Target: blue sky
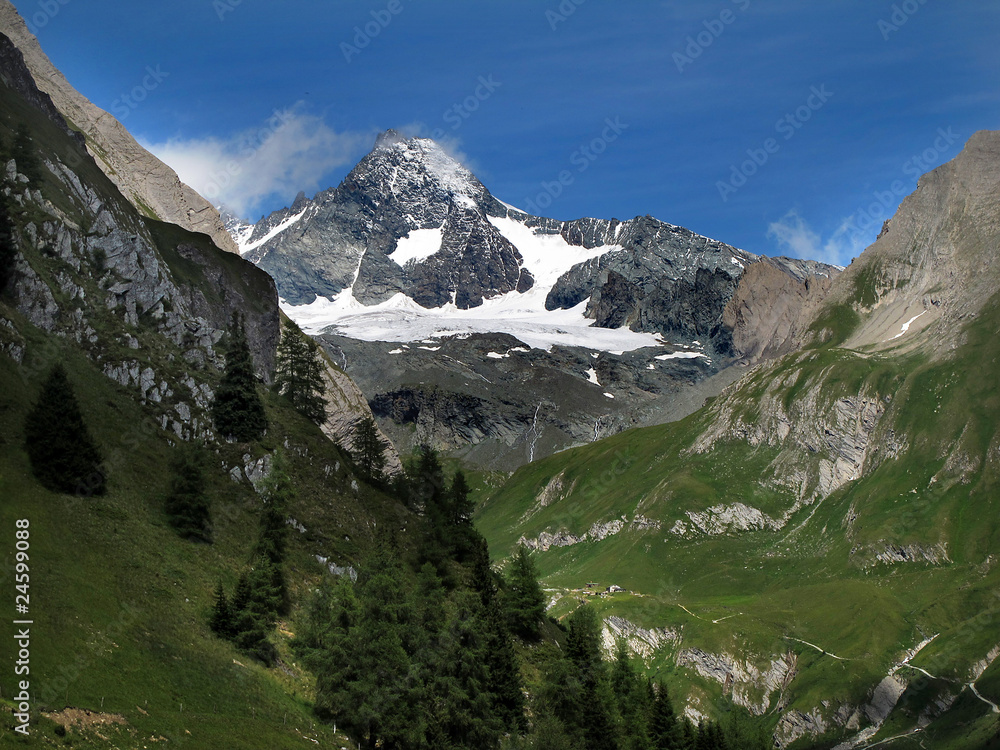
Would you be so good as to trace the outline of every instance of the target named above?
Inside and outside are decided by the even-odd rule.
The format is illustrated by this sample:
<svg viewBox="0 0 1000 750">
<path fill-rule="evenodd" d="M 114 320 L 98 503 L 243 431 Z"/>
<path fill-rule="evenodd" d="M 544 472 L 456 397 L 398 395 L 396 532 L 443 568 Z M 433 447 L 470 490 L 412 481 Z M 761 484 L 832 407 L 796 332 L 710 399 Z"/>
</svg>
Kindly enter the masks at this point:
<svg viewBox="0 0 1000 750">
<path fill-rule="evenodd" d="M 952 159 L 975 130 L 1000 128 L 1000 7 L 992 0 L 703 0 L 664 2 L 629 0 L 376 1 L 146 0 L 140 3 L 73 0 L 14 0 L 53 61 L 90 100 L 119 116 L 130 130 L 211 199 L 226 202 L 251 219 L 289 204 L 300 189 L 310 194 L 338 183 L 386 127 L 439 138 L 503 201 L 557 218 L 654 216 L 757 253 L 794 255 L 846 263 L 872 240 L 921 172 Z"/>
</svg>

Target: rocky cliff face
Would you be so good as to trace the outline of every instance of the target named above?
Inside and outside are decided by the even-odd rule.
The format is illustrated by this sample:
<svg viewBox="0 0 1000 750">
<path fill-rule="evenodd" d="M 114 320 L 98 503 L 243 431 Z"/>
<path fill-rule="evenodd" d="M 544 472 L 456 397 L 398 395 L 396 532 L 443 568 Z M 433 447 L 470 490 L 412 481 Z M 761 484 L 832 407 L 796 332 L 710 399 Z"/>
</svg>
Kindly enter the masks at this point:
<svg viewBox="0 0 1000 750">
<path fill-rule="evenodd" d="M 742 358 L 750 362 L 776 358 L 795 350 L 800 344 L 817 308 L 826 297 L 834 280 L 839 274 L 837 270 L 814 262 L 787 258 L 763 258 L 747 267 L 723 311 L 722 326 L 731 331 L 733 349 Z"/>
<path fill-rule="evenodd" d="M 212 426 L 205 416 L 222 361 L 217 347 L 234 312 L 243 313 L 257 373 L 267 383 L 273 373 L 279 323 L 276 292 L 270 277 L 235 255 L 221 252 L 207 237 L 140 215 L 98 168 L 78 139 L 70 135 L 47 94 L 38 89 L 20 54 L 0 34 L 0 91 L 9 129 L 23 123 L 31 131 L 41 169 L 51 176 L 36 187 L 12 160 L 3 167 L 3 192 L 12 203 L 19 253 L 10 294 L 25 322 L 5 321 L 6 350 L 19 361 L 28 356 L 25 323 L 75 340 L 110 378 L 133 390 L 158 414 L 162 426 L 185 438 L 208 434 Z"/>
<path fill-rule="evenodd" d="M 174 171 L 140 146 L 117 119 L 95 106 L 79 93 L 52 64 L 9 0 L 0 0 L 0 29 L 22 53 L 30 75 L 40 91 L 48 95 L 55 107 L 71 125 L 85 135 L 89 152 L 104 172 L 141 214 L 175 224 L 191 231 L 208 234 L 219 248 L 236 253 L 236 245 L 224 227 L 217 210 L 189 186 L 181 182 Z"/>
<path fill-rule="evenodd" d="M 327 418 L 321 427 L 325 434 L 332 440 L 346 450 L 351 451 L 357 426 L 363 419 L 374 417 L 367 401 L 358 386 L 338 367 L 327 360 L 323 375 L 325 386 L 325 398 L 327 405 Z M 387 445 L 385 470 L 388 475 L 395 475 L 402 471 L 402 464 L 399 454 L 391 440 L 380 431 L 380 435 Z"/>
<path fill-rule="evenodd" d="M 427 309 L 451 304 L 464 311 L 505 296 L 515 305 L 527 293 L 544 299 L 537 312 L 567 310 L 585 304 L 585 315 L 601 328 L 623 328 L 660 334 L 676 344 L 702 340 L 711 353 L 726 357 L 742 353 L 733 347 L 732 327 L 722 315 L 747 267 L 758 262 L 757 256 L 647 216 L 628 221 L 588 219 L 565 222 L 528 215 L 496 200 L 475 176 L 430 140 L 405 138 L 388 130 L 338 188 L 320 193 L 310 201 L 301 195 L 292 206 L 260 221 L 249 234 L 239 228 L 244 254 L 275 277 L 281 297 L 292 306 L 345 295 L 364 305 L 376 305 L 400 293 Z M 773 263 L 773 268 L 791 283 L 832 277 L 837 270 L 821 264 Z M 772 298 L 790 291 L 776 281 L 770 291 Z M 502 321 L 495 331 L 504 332 Z"/>
<path fill-rule="evenodd" d="M 302 195 L 293 205 L 266 218 L 256 225 L 245 245 L 245 256 L 269 272 L 277 280 L 282 298 L 292 305 L 310 303 L 318 296 L 333 297 L 345 289 L 352 289 L 354 297 L 363 304 L 375 304 L 402 292 L 425 307 L 438 307 L 452 300 L 461 309 L 479 306 L 484 298 L 531 286 L 527 277 L 522 278 L 519 252 L 486 218 L 479 205 L 496 203 L 477 179 L 432 142 L 421 139 L 405 140 L 391 130 L 380 136 L 372 152 L 361 161 L 338 188 L 320 193 L 311 202 Z M 425 233 L 419 241 L 433 243 L 433 253 L 424 252 L 422 246 L 392 258 L 410 232 Z"/>
<path fill-rule="evenodd" d="M 952 161 L 921 177 L 917 190 L 903 201 L 896 215 L 886 225 L 877 241 L 859 257 L 832 286 L 829 302 L 847 305 L 861 314 L 861 322 L 844 345 L 857 348 L 871 346 L 881 349 L 894 349 L 929 342 L 938 357 L 946 355 L 956 344 L 961 327 L 991 300 L 1000 283 L 995 251 L 1000 241 L 1000 187 L 1000 132 L 984 130 L 973 135 L 961 153 Z"/>
</svg>

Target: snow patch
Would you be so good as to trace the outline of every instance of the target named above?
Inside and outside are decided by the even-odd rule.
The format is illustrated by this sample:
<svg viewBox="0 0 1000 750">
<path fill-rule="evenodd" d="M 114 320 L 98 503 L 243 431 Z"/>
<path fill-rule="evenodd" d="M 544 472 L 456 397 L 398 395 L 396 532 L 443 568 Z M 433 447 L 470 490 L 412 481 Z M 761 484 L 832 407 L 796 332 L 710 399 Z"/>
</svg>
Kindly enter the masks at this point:
<svg viewBox="0 0 1000 750">
<path fill-rule="evenodd" d="M 656 356 L 655 359 L 661 361 L 665 361 L 675 359 L 684 359 L 707 358 L 706 354 L 698 352 L 691 352 L 679 351 L 664 355 Z"/>
<path fill-rule="evenodd" d="M 441 249 L 443 231 L 440 227 L 431 229 L 421 229 L 411 230 L 406 237 L 399 239 L 395 249 L 389 256 L 396 264 L 402 267 L 411 262 L 420 262 L 434 255 Z"/>
<path fill-rule="evenodd" d="M 917 315 L 912 318 L 902 325 L 901 331 L 890 340 L 895 340 L 900 338 L 907 333 L 910 327 L 913 323 L 927 312 L 925 309 L 924 311 Z"/>
<path fill-rule="evenodd" d="M 635 332 L 627 328 L 609 329 L 594 327 L 594 321 L 585 317 L 587 300 L 570 309 L 546 310 L 545 301 L 551 289 L 563 274 L 579 263 L 622 249 L 618 246 L 610 245 L 589 249 L 570 245 L 558 234 L 541 233 L 513 219 L 488 217 L 495 228 L 516 246 L 522 255 L 523 265 L 533 276 L 535 284 L 525 293 L 513 291 L 487 300 L 480 306 L 465 310 L 457 308 L 454 302 L 432 309 L 422 307 L 401 293 L 377 305 L 365 306 L 355 299 L 351 289 L 345 289 L 332 299 L 319 298 L 309 305 L 289 306 L 282 301 L 282 309 L 307 332 L 314 334 L 330 331 L 364 341 L 415 342 L 431 338 L 478 333 L 508 333 L 532 348 L 548 350 L 557 345 L 582 348 L 619 354 L 641 348 L 661 346 L 661 341 L 655 334 Z M 399 265 L 429 257 L 440 248 L 441 230 L 412 230 L 390 256 Z M 473 193 L 476 186 L 465 178 L 471 174 L 440 151 L 440 156 L 448 162 L 431 160 L 444 174 L 434 174 L 455 196 Z"/>
<path fill-rule="evenodd" d="M 310 305 L 292 306 L 281 300 L 282 310 L 307 332 L 314 335 L 327 331 L 366 341 L 417 342 L 432 338 L 480 333 L 509 333 L 529 347 L 548 350 L 557 345 L 612 352 L 621 352 L 662 345 L 655 334 L 634 332 L 627 328 L 611 329 L 594 327 L 594 321 L 585 317 L 587 300 L 568 310 L 544 311 L 544 294 L 539 310 L 525 298 L 527 294 L 512 292 L 486 301 L 478 307 L 463 311 L 451 303 L 432 309 L 422 307 L 401 292 L 379 305 L 365 306 L 354 297 L 351 289 L 345 289 L 332 299 L 319 297 Z"/>
<path fill-rule="evenodd" d="M 588 379 L 590 383 L 600 386 L 601 385 L 598 379 L 596 371 L 594 368 L 590 368 L 587 372 Z"/>
<path fill-rule="evenodd" d="M 246 254 L 270 241 L 296 223 L 302 218 L 308 209 L 308 207 L 298 214 L 283 221 L 262 238 L 253 242 L 249 242 L 249 235 L 245 235 L 241 232 L 237 240 L 239 252 L 241 256 Z"/>
</svg>

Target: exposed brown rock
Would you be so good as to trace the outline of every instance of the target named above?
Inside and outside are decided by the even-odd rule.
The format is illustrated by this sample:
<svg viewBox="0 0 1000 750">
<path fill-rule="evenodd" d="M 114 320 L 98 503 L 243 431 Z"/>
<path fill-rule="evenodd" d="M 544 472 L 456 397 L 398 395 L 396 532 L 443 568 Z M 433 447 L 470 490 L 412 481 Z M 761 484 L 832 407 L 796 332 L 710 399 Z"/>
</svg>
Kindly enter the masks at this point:
<svg viewBox="0 0 1000 750">
<path fill-rule="evenodd" d="M 738 356 L 752 362 L 778 357 L 795 350 L 801 342 L 801 337 L 819 303 L 827 294 L 838 271 L 834 267 L 815 264 L 816 268 L 806 271 L 804 262 L 787 259 L 762 257 L 758 262 L 748 266 L 741 278 L 733 295 L 723 312 L 723 324 L 732 329 L 733 347 Z"/>
</svg>

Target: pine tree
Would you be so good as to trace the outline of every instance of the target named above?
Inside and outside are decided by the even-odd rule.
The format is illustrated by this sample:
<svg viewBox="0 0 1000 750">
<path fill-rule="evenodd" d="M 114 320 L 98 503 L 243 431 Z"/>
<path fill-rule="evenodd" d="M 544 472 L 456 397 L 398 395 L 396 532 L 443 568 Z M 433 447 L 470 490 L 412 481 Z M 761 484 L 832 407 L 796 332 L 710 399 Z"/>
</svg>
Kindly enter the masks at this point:
<svg viewBox="0 0 1000 750">
<path fill-rule="evenodd" d="M 356 424 L 353 442 L 354 456 L 355 462 L 362 476 L 366 481 L 377 484 L 383 481 L 387 444 L 380 436 L 377 425 L 372 417 L 365 417 Z"/>
<path fill-rule="evenodd" d="M 276 612 L 284 615 L 290 610 L 290 598 L 284 572 L 284 559 L 288 529 L 286 521 L 288 508 L 293 501 L 295 495 L 293 483 L 289 474 L 284 453 L 279 448 L 272 456 L 271 470 L 268 476 L 261 484 L 260 489 L 264 504 L 261 516 L 257 542 L 254 549 L 254 557 L 267 559 L 272 567 L 272 585 L 276 589 L 280 602 Z"/>
<path fill-rule="evenodd" d="M 209 504 L 207 493 L 205 474 L 205 455 L 202 447 L 197 445 L 185 445 L 177 449 L 171 464 L 171 479 L 170 488 L 165 504 L 165 509 L 172 527 L 183 537 L 194 540 L 210 541 L 211 537 L 209 526 Z"/>
<path fill-rule="evenodd" d="M 7 291 L 13 279 L 18 251 L 18 247 L 16 231 L 10 212 L 9 198 L 0 191 L 0 295 Z"/>
<path fill-rule="evenodd" d="M 651 707 L 650 692 L 648 682 L 639 676 L 630 659 L 626 642 L 621 640 L 618 645 L 610 676 L 610 683 L 617 705 L 617 714 L 620 720 L 618 730 L 622 750 L 650 750 L 649 717 Z"/>
<path fill-rule="evenodd" d="M 492 569 L 487 542 L 481 535 L 476 541 L 472 554 L 470 586 L 474 590 L 479 593 L 484 606 L 488 606 L 497 600 L 497 596 L 501 579 Z"/>
<path fill-rule="evenodd" d="M 456 608 L 442 635 L 442 645 L 429 689 L 431 693 L 431 711 L 440 725 L 447 744 L 437 746 L 467 748 L 496 748 L 502 729 L 495 713 L 490 688 L 491 675 L 488 666 L 488 640 L 483 637 L 484 626 L 478 614 L 481 608 L 477 597 L 472 592 L 464 592 L 456 597 Z"/>
<path fill-rule="evenodd" d="M 325 384 L 323 378 L 323 366 L 317 344 L 309 337 L 291 320 L 285 320 L 282 335 L 277 351 L 275 386 L 279 393 L 289 399 L 295 409 L 302 415 L 318 424 L 322 424 L 326 418 Z"/>
<path fill-rule="evenodd" d="M 606 680 L 606 671 L 601 652 L 601 634 L 597 617 L 592 606 L 582 605 L 570 616 L 566 650 L 567 656 L 575 668 L 575 675 L 581 686 L 578 696 L 579 705 L 578 714 L 581 718 L 584 741 L 584 747 L 588 750 L 614 750 L 617 746 L 613 715 L 615 697 Z"/>
<path fill-rule="evenodd" d="M 408 747 L 415 744 L 421 732 L 421 705 L 417 698 L 417 688 L 412 679 L 414 669 L 411 657 L 414 649 L 413 614 L 406 591 L 402 566 L 397 549 L 385 540 L 380 540 L 377 547 L 362 564 L 356 588 L 359 607 L 358 623 L 349 633 L 348 652 L 352 664 L 350 672 L 356 677 L 345 685 L 343 696 L 333 701 L 342 707 L 341 721 L 351 721 L 356 726 L 355 733 L 372 747 Z"/>
<path fill-rule="evenodd" d="M 18 172 L 28 177 L 30 186 L 37 187 L 41 180 L 41 169 L 33 140 L 30 131 L 26 125 L 22 124 L 17 128 L 10 153 L 16 162 Z"/>
<path fill-rule="evenodd" d="M 274 584 L 274 566 L 265 556 L 255 560 L 253 565 L 240 576 L 230 609 L 232 613 L 233 633 L 232 641 L 241 650 L 268 665 L 272 664 L 276 656 L 276 650 L 270 638 L 281 602 L 280 594 Z"/>
<path fill-rule="evenodd" d="M 494 600 L 484 606 L 484 626 L 486 637 L 486 662 L 490 675 L 490 689 L 492 701 L 492 710 L 500 720 L 505 730 L 512 733 L 517 733 L 525 728 L 525 708 L 520 671 L 514 645 L 498 602 Z"/>
<path fill-rule="evenodd" d="M 448 540 L 453 558 L 463 563 L 473 554 L 476 543 L 476 538 L 480 536 L 474 527 L 472 519 L 474 508 L 473 504 L 469 496 L 471 491 L 464 473 L 460 470 L 455 473 L 449 490 L 447 510 L 449 526 Z"/>
<path fill-rule="evenodd" d="M 523 638 L 531 640 L 538 639 L 539 627 L 545 612 L 545 598 L 537 579 L 537 572 L 527 550 L 523 545 L 519 545 L 518 549 L 507 575 L 505 595 L 505 609 L 509 626 L 511 632 Z"/>
<path fill-rule="evenodd" d="M 656 687 L 650 719 L 650 736 L 654 750 L 683 750 L 686 746 L 684 742 L 683 726 L 677 719 L 669 695 L 667 685 L 662 681 L 658 681 Z"/>
<path fill-rule="evenodd" d="M 233 613 L 229 602 L 226 596 L 221 580 L 217 586 L 215 594 L 215 602 L 210 623 L 211 630 L 222 638 L 231 639 L 234 635 L 234 630 Z"/>
<path fill-rule="evenodd" d="M 58 363 L 52 370 L 43 385 L 37 402 L 27 415 L 25 422 L 25 445 L 35 477 L 47 488 L 55 492 L 100 495 L 106 491 L 106 479 L 101 467 L 102 457 L 87 429 L 78 402 L 62 365 Z"/>
<path fill-rule="evenodd" d="M 212 414 L 216 429 L 222 437 L 240 442 L 247 442 L 260 439 L 267 429 L 267 420 L 263 402 L 258 392 L 249 345 L 245 333 L 242 316 L 236 313 L 229 328 L 229 342 L 224 373 L 212 405 Z"/>
<path fill-rule="evenodd" d="M 605 667 L 602 656 L 600 626 L 593 607 L 584 604 L 576 609 L 568 619 L 569 629 L 566 646 L 566 654 L 576 667 L 583 682 L 596 681 L 603 676 Z"/>
</svg>

